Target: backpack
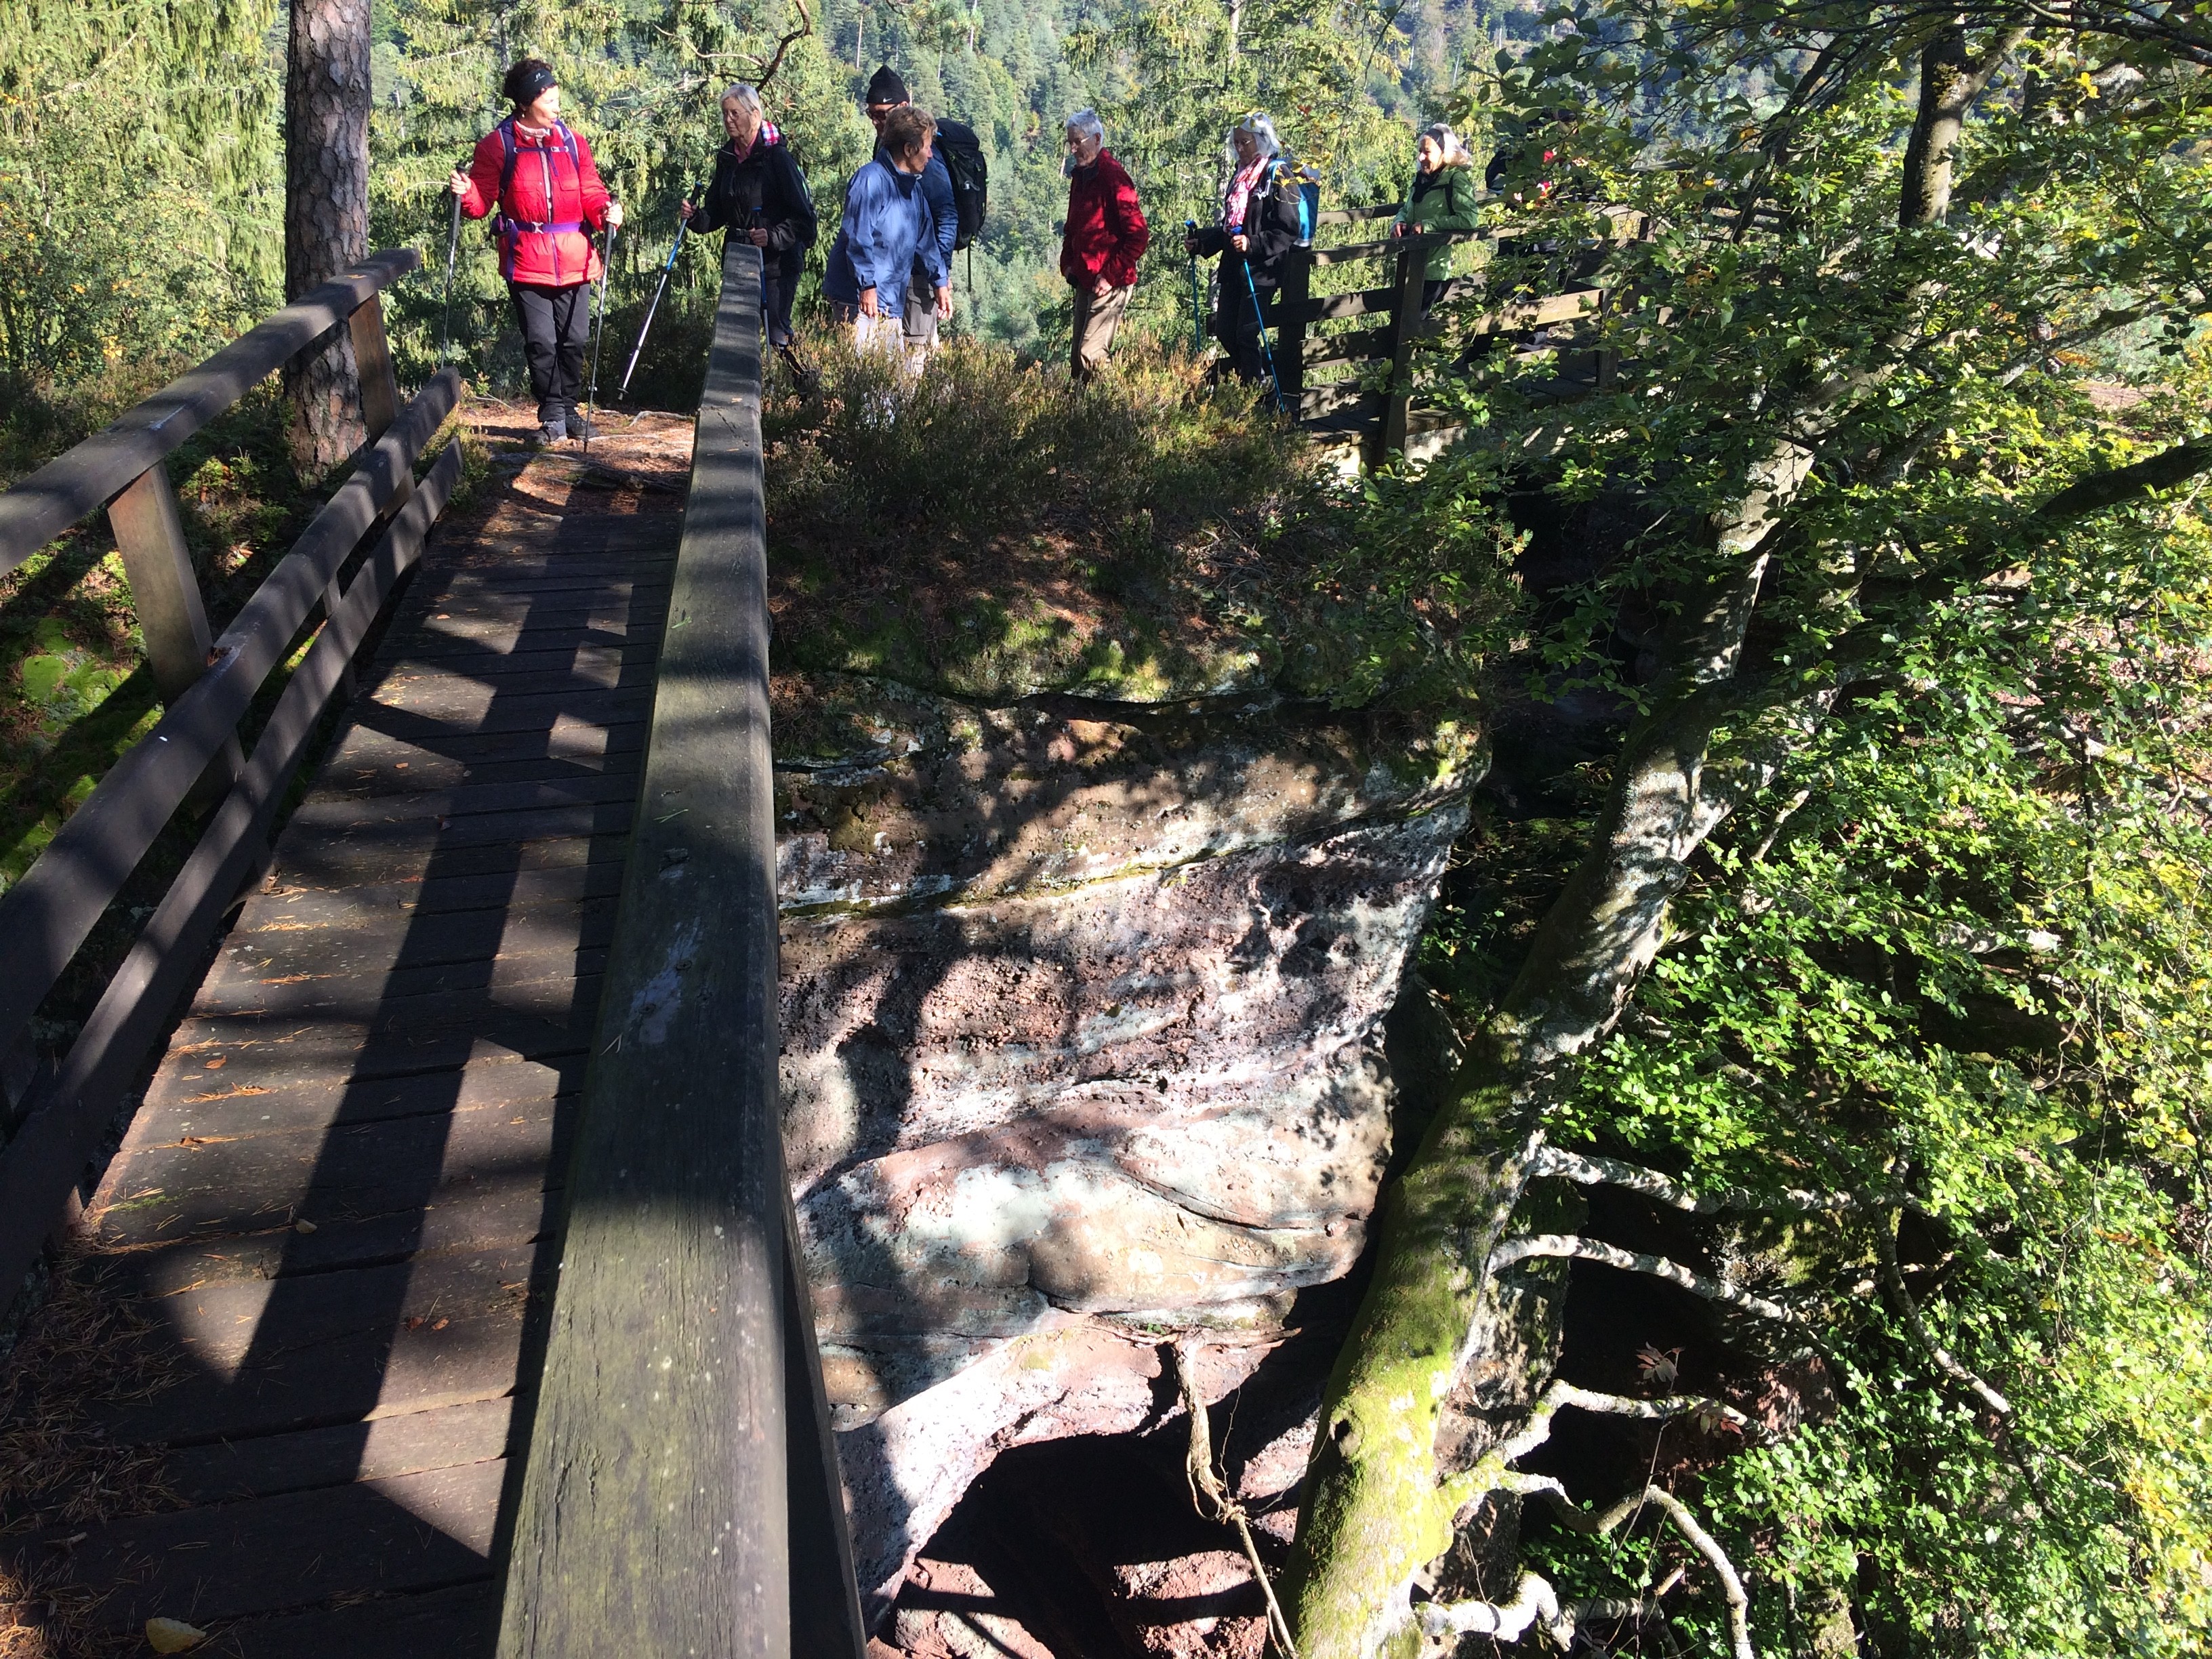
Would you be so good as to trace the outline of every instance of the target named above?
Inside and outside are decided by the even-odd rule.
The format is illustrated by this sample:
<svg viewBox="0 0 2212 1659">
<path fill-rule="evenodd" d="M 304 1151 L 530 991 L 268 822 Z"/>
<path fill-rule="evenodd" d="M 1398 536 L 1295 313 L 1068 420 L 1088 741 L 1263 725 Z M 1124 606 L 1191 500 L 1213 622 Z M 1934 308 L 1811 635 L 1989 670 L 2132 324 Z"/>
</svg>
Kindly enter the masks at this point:
<svg viewBox="0 0 2212 1659">
<path fill-rule="evenodd" d="M 503 160 L 491 231 L 495 237 L 504 227 L 527 222 L 505 220 L 503 204 L 518 165 L 520 153 L 512 117 L 501 122 L 495 129 L 502 143 Z M 566 149 L 580 189 L 581 181 L 580 160 L 576 135 L 564 122 L 556 119 L 553 126 Z M 580 225 L 566 225 L 557 228 L 577 229 Z"/>
<path fill-rule="evenodd" d="M 954 244 L 955 251 L 967 248 L 975 241 L 984 223 L 988 203 L 988 166 L 981 143 L 972 128 L 957 120 L 939 119 L 937 128 L 936 153 L 944 160 L 951 179 L 958 227 Z"/>
</svg>

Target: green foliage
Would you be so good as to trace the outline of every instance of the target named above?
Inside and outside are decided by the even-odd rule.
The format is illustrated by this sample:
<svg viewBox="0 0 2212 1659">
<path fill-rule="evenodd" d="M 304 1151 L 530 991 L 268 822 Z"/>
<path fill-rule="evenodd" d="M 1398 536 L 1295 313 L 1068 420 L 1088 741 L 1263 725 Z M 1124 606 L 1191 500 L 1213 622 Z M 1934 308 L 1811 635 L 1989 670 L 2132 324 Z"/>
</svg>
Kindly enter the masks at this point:
<svg viewBox="0 0 2212 1659">
<path fill-rule="evenodd" d="M 1707 1462 L 1698 1498 L 1751 1583 L 1762 1645 L 1815 1651 L 1815 1628 L 1784 1611 L 1849 1605 L 1869 1650 L 1885 1654 L 2191 1654 L 2212 1641 L 2212 1311 L 2203 1142 L 2211 1076 L 2203 881 L 2212 852 L 2203 652 L 2212 635 L 2212 541 L 2190 484 L 2083 516 L 2038 514 L 2065 484 L 2164 450 L 2203 419 L 2208 109 L 2197 78 L 2137 46 L 2059 33 L 2028 39 L 1968 123 L 1948 223 L 1899 226 L 1909 71 L 1934 20 L 1867 10 L 1850 73 L 1808 80 L 1832 15 L 1808 6 L 1711 4 L 1595 6 L 1500 78 L 1502 106 L 1530 135 L 1504 218 L 1539 224 L 1490 270 L 1492 283 L 1548 293 L 1577 273 L 1635 296 L 1590 328 L 1530 355 L 1476 354 L 1445 394 L 1487 425 L 1474 448 L 1533 489 L 1632 527 L 1613 557 L 1527 606 L 1520 671 L 1538 702 L 1595 688 L 1636 709 L 1660 696 L 1652 653 L 1705 584 L 1743 557 L 1712 537 L 1787 437 L 1812 466 L 1778 529 L 1709 771 L 1738 792 L 1730 823 L 1701 851 L 1632 1015 L 1562 1084 L 1551 1135 L 1674 1173 L 1701 1191 L 1904 1193 L 1899 1208 L 1736 1221 L 1709 1236 L 1716 1261 L 1803 1310 L 1805 1338 L 1732 1329 L 1741 1376 L 1772 1377 L 1778 1353 L 1805 1342 L 1835 1395 L 1803 1430 Z M 1514 860 L 1437 931 L 1427 960 L 1472 1024 L 1480 1020 L 1576 851 L 1600 775 L 1556 785 L 1567 821 L 1522 825 L 1496 845 Z M 1680 1549 L 1539 1536 L 1533 1553 L 1566 1596 L 1654 1583 Z M 2003 1417 L 1960 1384 L 1880 1286 L 1873 1228 L 1893 1229 L 1911 1293 L 1936 1340 L 2012 1403 Z M 1616 351 L 1613 384 L 1557 402 L 1565 352 Z M 1650 216 L 1646 240 L 1605 245 L 1597 207 L 1626 204 Z M 1718 1601 L 1702 1594 L 1676 1626 L 1717 1644 Z M 1742 235 L 1731 216 L 1755 197 L 1767 216 Z"/>
<path fill-rule="evenodd" d="M 275 115 L 278 70 L 266 46 L 275 8 L 263 0 L 218 0 L 187 7 L 152 0 L 116 0 L 97 8 L 27 0 L 10 7 L 0 41 L 0 385 L 12 425 L 118 371 L 135 391 L 146 363 L 211 349 L 273 302 L 281 260 Z"/>
</svg>

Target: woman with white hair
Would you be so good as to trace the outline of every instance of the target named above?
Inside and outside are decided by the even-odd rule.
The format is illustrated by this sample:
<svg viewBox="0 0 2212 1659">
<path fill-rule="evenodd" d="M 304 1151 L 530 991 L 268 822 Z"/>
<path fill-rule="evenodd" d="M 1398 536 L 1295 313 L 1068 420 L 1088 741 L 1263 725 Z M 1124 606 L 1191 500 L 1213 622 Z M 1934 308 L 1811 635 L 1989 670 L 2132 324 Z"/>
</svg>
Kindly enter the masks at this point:
<svg viewBox="0 0 2212 1659">
<path fill-rule="evenodd" d="M 1088 383 L 1103 366 L 1136 282 L 1139 262 L 1149 243 L 1149 230 L 1133 185 L 1123 167 L 1103 148 L 1103 125 L 1095 112 L 1085 108 L 1067 118 L 1065 127 L 1070 190 L 1059 268 L 1073 289 L 1073 319 L 1071 373 L 1076 384 Z"/>
<path fill-rule="evenodd" d="M 1291 251 L 1311 239 L 1310 205 L 1300 170 L 1284 156 L 1273 125 L 1266 113 L 1255 112 L 1237 124 L 1224 149 L 1227 173 L 1217 227 L 1189 227 L 1185 243 L 1189 252 L 1202 257 L 1220 256 L 1213 329 L 1243 379 L 1251 383 L 1272 378 L 1261 313 L 1266 300 L 1279 288 L 1285 263 Z"/>
<path fill-rule="evenodd" d="M 795 289 L 805 256 L 818 234 L 818 220 L 806 183 L 780 131 L 766 119 L 760 92 L 749 83 L 728 87 L 720 101 L 726 142 L 717 153 L 714 174 L 702 204 L 684 201 L 679 211 L 695 234 L 723 228 L 744 236 L 763 251 L 764 309 L 770 345 L 788 353 L 793 343 L 790 318 Z"/>
<path fill-rule="evenodd" d="M 1474 231 L 1479 226 L 1479 192 L 1471 155 L 1451 126 L 1439 122 L 1423 131 L 1417 142 L 1417 166 L 1404 203 L 1392 226 L 1392 236 Z M 1444 243 L 1433 249 L 1427 258 L 1422 306 L 1424 313 L 1434 306 L 1452 274 L 1456 246 Z"/>
</svg>

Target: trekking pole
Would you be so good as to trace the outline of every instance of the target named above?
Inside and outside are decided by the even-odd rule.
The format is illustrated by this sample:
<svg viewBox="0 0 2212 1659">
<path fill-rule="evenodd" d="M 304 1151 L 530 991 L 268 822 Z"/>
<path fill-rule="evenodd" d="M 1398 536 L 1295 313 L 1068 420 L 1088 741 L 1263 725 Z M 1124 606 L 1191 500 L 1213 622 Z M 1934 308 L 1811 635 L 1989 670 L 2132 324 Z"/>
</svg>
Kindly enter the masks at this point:
<svg viewBox="0 0 2212 1659">
<path fill-rule="evenodd" d="M 441 369 L 449 362 L 451 341 L 450 310 L 458 245 L 458 239 L 461 214 L 461 198 L 453 195 L 451 199 L 451 220 L 443 301 L 441 306 L 441 332 L 438 363 Z"/>
<path fill-rule="evenodd" d="M 1243 268 L 1263 354 L 1273 393 L 1273 408 L 1278 414 L 1283 412 L 1284 402 L 1275 364 L 1248 256 L 1243 262 Z"/>
<path fill-rule="evenodd" d="M 606 231 L 602 254 L 603 271 L 598 295 L 598 316 L 594 325 L 592 368 L 587 396 L 587 405 L 582 443 L 582 453 L 587 455 L 592 430 L 592 416 L 595 411 L 597 380 L 606 312 L 606 294 L 611 274 L 611 252 L 616 241 L 617 228 L 611 225 Z"/>
<path fill-rule="evenodd" d="M 630 383 L 659 302 L 663 296 L 689 228 L 689 220 L 680 220 L 678 232 L 663 266 L 617 392 L 617 399 L 627 398 Z M 703 197 L 703 187 L 695 185 L 694 191 L 684 199 L 696 203 Z"/>
</svg>

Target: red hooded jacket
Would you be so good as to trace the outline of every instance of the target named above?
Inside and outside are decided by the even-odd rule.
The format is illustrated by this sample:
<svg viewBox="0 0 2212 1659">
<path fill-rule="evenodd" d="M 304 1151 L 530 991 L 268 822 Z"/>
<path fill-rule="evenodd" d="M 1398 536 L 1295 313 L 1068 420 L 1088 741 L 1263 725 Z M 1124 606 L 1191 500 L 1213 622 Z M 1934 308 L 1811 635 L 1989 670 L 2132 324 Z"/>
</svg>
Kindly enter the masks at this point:
<svg viewBox="0 0 2212 1659">
<path fill-rule="evenodd" d="M 460 202 L 470 217 L 481 218 L 498 206 L 501 273 L 511 283 L 561 287 L 597 280 L 602 268 L 589 233 L 603 225 L 610 198 L 585 139 L 562 124 L 536 137 L 513 123 L 501 123 L 514 134 L 515 162 L 503 200 L 498 198 L 507 150 L 498 127 L 478 142 L 470 167 L 470 189 Z"/>
<path fill-rule="evenodd" d="M 1110 154 L 1102 149 L 1095 163 L 1073 173 L 1060 265 L 1062 275 L 1072 284 L 1089 288 L 1102 278 L 1115 289 L 1133 286 L 1137 279 L 1138 263 L 1149 243 L 1149 229 L 1128 173 Z"/>
</svg>

